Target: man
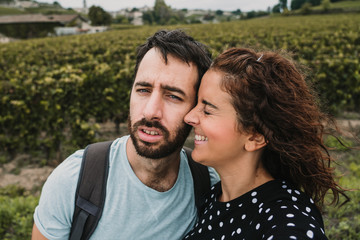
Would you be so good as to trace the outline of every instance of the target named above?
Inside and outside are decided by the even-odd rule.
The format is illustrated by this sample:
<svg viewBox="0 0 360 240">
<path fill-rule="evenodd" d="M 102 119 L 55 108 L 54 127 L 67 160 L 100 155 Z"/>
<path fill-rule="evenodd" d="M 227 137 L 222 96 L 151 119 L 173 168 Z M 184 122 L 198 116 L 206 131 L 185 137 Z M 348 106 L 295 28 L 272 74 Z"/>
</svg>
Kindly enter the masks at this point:
<svg viewBox="0 0 360 240">
<path fill-rule="evenodd" d="M 101 219 L 90 239 L 180 239 L 192 228 L 196 221 L 196 209 L 194 199 L 194 188 L 191 174 L 185 153 L 182 146 L 190 131 L 190 127 L 184 123 L 183 118 L 194 106 L 196 102 L 196 95 L 201 77 L 210 65 L 211 60 L 205 47 L 181 31 L 160 31 L 148 39 L 146 43 L 139 47 L 135 69 L 135 76 L 130 99 L 130 112 L 128 121 L 130 136 L 125 136 L 113 142 L 110 151 L 110 164 L 105 204 Z M 69 239 L 74 209 L 75 194 L 83 152 L 81 149 L 73 154 L 55 169 L 48 179 L 43 188 L 39 204 L 34 213 L 34 225 L 32 239 Z M 213 184 L 218 180 L 216 174 L 210 169 Z"/>
</svg>

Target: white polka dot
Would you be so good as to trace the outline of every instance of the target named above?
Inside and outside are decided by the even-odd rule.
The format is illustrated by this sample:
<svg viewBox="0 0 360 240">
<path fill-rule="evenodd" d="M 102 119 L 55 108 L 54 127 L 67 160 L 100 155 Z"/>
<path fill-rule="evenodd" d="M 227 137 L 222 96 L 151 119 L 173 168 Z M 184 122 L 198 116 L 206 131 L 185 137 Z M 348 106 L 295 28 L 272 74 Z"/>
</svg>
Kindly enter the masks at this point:
<svg viewBox="0 0 360 240">
<path fill-rule="evenodd" d="M 232 221 L 235 219 L 231 218 L 230 220 L 230 224 L 234 222 Z"/>
<path fill-rule="evenodd" d="M 252 191 L 251 196 L 253 196 L 253 197 L 257 195 L 257 192 L 253 192 Z"/>
<path fill-rule="evenodd" d="M 242 217 L 242 219 L 245 219 L 246 218 L 246 214 L 243 214 Z"/>
<path fill-rule="evenodd" d="M 212 226 L 210 224 L 208 227 L 209 230 L 212 230 Z"/>
<path fill-rule="evenodd" d="M 286 215 L 288 218 L 293 218 L 294 216 L 295 215 L 290 213 Z"/>
<path fill-rule="evenodd" d="M 214 186 L 212 186 L 211 189 L 212 190 L 216 187 Z"/>
<path fill-rule="evenodd" d="M 293 201 L 297 201 L 297 198 L 293 196 L 292 199 Z"/>
<path fill-rule="evenodd" d="M 303 215 L 308 216 L 309 216 L 307 213 L 303 212 L 302 213 Z"/>
<path fill-rule="evenodd" d="M 209 220 L 212 220 L 212 215 L 210 215 Z"/>
<path fill-rule="evenodd" d="M 287 226 L 292 227 L 296 226 L 295 225 L 294 223 L 288 223 Z"/>
<path fill-rule="evenodd" d="M 295 206 L 293 207 L 299 210 L 299 209 L 296 205 L 292 205 Z"/>
<path fill-rule="evenodd" d="M 209 211 L 207 210 L 205 210 L 204 213 L 205 214 Z"/>
<path fill-rule="evenodd" d="M 323 234 L 325 234 L 324 230 L 321 228 L 320 229 Z"/>
<path fill-rule="evenodd" d="M 313 205 L 314 203 L 314 202 L 310 197 L 310 201 Z"/>
<path fill-rule="evenodd" d="M 230 207 L 230 203 L 227 203 L 226 206 L 228 209 Z"/>
<path fill-rule="evenodd" d="M 287 185 L 282 185 L 282 188 L 287 188 Z"/>
<path fill-rule="evenodd" d="M 201 223 L 204 224 L 205 220 L 204 218 Z"/>
<path fill-rule="evenodd" d="M 286 209 L 288 207 L 286 206 L 281 206 L 282 209 Z"/>
<path fill-rule="evenodd" d="M 257 231 L 260 227 L 260 223 L 259 222 L 256 226 Z"/>
<path fill-rule="evenodd" d="M 295 193 L 298 195 L 300 195 L 300 192 L 297 190 L 295 190 Z"/>
<path fill-rule="evenodd" d="M 270 210 L 270 208 L 269 208 L 264 212 L 268 213 Z"/>
<path fill-rule="evenodd" d="M 313 238 L 314 237 L 314 233 L 310 230 L 308 230 L 307 233 L 306 233 L 309 238 Z"/>
<path fill-rule="evenodd" d="M 214 194 L 212 194 L 211 197 L 212 199 L 214 196 Z"/>
<path fill-rule="evenodd" d="M 313 228 L 315 228 L 315 225 L 314 225 L 310 223 L 309 225 Z"/>
<path fill-rule="evenodd" d="M 289 189 L 287 190 L 290 195 L 292 192 L 292 191 L 293 190 Z"/>
<path fill-rule="evenodd" d="M 223 235 L 221 239 L 222 240 L 226 239 L 225 238 L 225 235 Z"/>
<path fill-rule="evenodd" d="M 208 199 L 206 199 L 205 202 L 206 204 L 208 201 Z"/>
<path fill-rule="evenodd" d="M 223 222 L 220 222 L 219 225 L 221 227 L 223 227 Z"/>
<path fill-rule="evenodd" d="M 200 234 L 202 232 L 202 228 L 201 227 L 198 231 Z"/>
<path fill-rule="evenodd" d="M 259 213 L 261 213 L 263 209 L 261 207 L 259 210 Z"/>
<path fill-rule="evenodd" d="M 268 240 L 272 240 L 273 239 L 273 235 L 271 235 L 271 236 L 266 239 Z"/>
<path fill-rule="evenodd" d="M 220 215 L 220 211 L 218 209 L 217 213 L 218 217 Z"/>
<path fill-rule="evenodd" d="M 276 228 L 278 226 L 275 225 L 273 226 L 272 227 L 272 228 Z"/>
<path fill-rule="evenodd" d="M 240 204 L 237 206 L 242 207 L 243 204 Z"/>
<path fill-rule="evenodd" d="M 213 205 L 211 205 L 210 208 L 211 210 L 213 207 Z"/>
<path fill-rule="evenodd" d="M 232 236 L 234 236 L 235 232 L 234 230 L 231 235 Z"/>
<path fill-rule="evenodd" d="M 306 207 L 306 211 L 310 213 L 311 211 L 312 210 L 308 207 Z"/>
<path fill-rule="evenodd" d="M 253 202 L 255 204 L 257 201 L 256 197 L 255 199 L 254 197 L 252 200 L 252 204 Z"/>
<path fill-rule="evenodd" d="M 241 228 L 239 228 L 236 230 L 237 234 L 240 234 L 241 232 Z"/>
<path fill-rule="evenodd" d="M 292 239 L 296 240 L 297 238 L 294 236 L 290 236 L 290 239 Z"/>
<path fill-rule="evenodd" d="M 273 219 L 273 215 L 271 215 L 268 219 L 268 221 L 271 221 Z"/>
<path fill-rule="evenodd" d="M 260 209 L 263 205 L 263 204 L 262 202 L 259 206 Z"/>
</svg>

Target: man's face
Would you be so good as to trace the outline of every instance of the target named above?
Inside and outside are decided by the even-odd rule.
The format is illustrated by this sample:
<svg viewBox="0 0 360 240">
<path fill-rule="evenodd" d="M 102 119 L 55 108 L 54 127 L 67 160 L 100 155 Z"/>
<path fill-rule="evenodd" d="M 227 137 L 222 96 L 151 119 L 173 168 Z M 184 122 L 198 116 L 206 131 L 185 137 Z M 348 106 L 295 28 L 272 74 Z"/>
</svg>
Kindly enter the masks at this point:
<svg viewBox="0 0 360 240">
<path fill-rule="evenodd" d="M 168 60 L 166 64 L 159 50 L 153 48 L 146 53 L 139 66 L 132 90 L 130 102 L 130 112 L 128 124 L 131 139 L 138 154 L 144 157 L 155 159 L 166 157 L 181 147 L 184 143 L 191 129 L 183 120 L 185 115 L 189 112 L 194 105 L 196 95 L 195 86 L 198 76 L 198 72 L 196 67 L 193 63 L 188 64 L 170 55 L 167 56 Z"/>
</svg>

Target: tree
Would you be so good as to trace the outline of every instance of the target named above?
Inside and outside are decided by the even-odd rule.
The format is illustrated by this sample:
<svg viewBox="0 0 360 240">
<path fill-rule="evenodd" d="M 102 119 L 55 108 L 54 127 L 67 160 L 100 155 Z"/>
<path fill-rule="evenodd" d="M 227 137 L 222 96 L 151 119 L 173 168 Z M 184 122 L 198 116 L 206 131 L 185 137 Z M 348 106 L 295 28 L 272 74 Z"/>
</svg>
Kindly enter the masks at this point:
<svg viewBox="0 0 360 240">
<path fill-rule="evenodd" d="M 331 6 L 331 4 L 330 0 L 322 0 L 321 6 L 322 6 L 324 12 L 328 12 Z"/>
<path fill-rule="evenodd" d="M 295 10 L 300 9 L 302 5 L 307 1 L 305 0 L 292 0 L 291 3 L 291 10 Z"/>
<path fill-rule="evenodd" d="M 275 13 L 280 13 L 281 11 L 281 4 L 279 4 L 281 3 L 277 4 L 272 8 L 272 12 Z"/>
<path fill-rule="evenodd" d="M 145 11 L 147 12 L 143 12 L 142 19 L 145 24 L 153 25 L 151 24 L 155 23 L 153 12 L 154 11 Z"/>
<path fill-rule="evenodd" d="M 319 6 L 321 4 L 321 0 L 307 0 L 307 2 L 308 2 L 313 6 Z"/>
<path fill-rule="evenodd" d="M 91 6 L 89 10 L 88 16 L 91 22 L 91 25 L 95 26 L 104 25 L 110 25 L 112 21 L 112 19 L 111 15 L 98 6 Z"/>
<path fill-rule="evenodd" d="M 222 16 L 223 15 L 223 11 L 221 10 L 216 10 L 215 14 L 219 16 Z"/>
<path fill-rule="evenodd" d="M 154 16 L 156 23 L 163 25 L 167 23 L 170 20 L 171 16 L 171 11 L 170 7 L 167 6 L 164 0 L 157 0 L 155 1 L 154 12 Z"/>
<path fill-rule="evenodd" d="M 287 0 L 279 0 L 280 8 L 284 11 L 286 11 L 288 9 L 287 4 Z"/>
<path fill-rule="evenodd" d="M 241 13 L 242 13 L 240 9 L 238 9 L 234 11 L 233 10 L 232 14 L 237 15 L 241 15 Z"/>
<path fill-rule="evenodd" d="M 301 13 L 305 15 L 310 14 L 311 12 L 311 7 L 312 7 L 311 3 L 307 2 L 303 4 L 300 10 Z"/>
</svg>

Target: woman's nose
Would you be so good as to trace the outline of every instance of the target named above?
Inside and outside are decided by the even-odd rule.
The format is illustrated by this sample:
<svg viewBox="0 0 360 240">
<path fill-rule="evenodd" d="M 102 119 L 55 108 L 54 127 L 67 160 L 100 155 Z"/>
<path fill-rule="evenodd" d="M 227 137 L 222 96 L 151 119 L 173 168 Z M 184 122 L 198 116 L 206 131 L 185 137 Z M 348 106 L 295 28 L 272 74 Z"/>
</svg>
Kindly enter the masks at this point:
<svg viewBox="0 0 360 240">
<path fill-rule="evenodd" d="M 197 118 L 195 110 L 196 110 L 196 106 L 195 108 L 193 108 L 190 112 L 185 115 L 184 119 L 185 123 L 190 124 L 188 125 L 195 126 L 197 123 L 198 125 L 198 118 Z"/>
</svg>

